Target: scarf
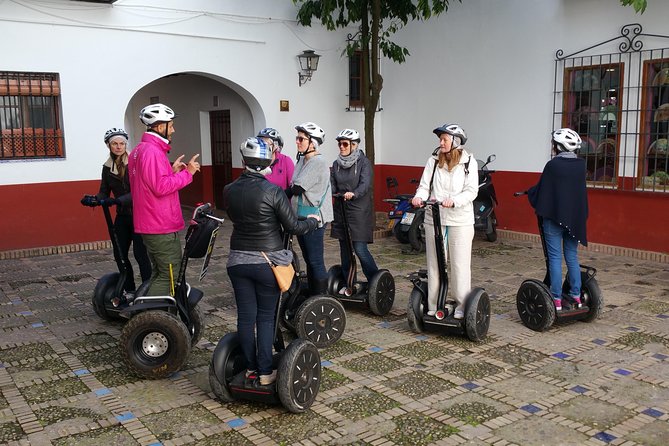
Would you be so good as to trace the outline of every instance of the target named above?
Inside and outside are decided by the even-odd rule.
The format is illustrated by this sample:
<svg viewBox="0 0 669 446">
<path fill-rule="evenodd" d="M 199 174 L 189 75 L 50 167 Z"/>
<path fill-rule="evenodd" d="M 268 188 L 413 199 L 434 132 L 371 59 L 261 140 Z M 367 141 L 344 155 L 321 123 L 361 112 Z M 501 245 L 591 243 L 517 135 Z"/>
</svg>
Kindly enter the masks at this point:
<svg viewBox="0 0 669 446">
<path fill-rule="evenodd" d="M 338 155 L 337 162 L 341 168 L 348 169 L 354 165 L 357 161 L 360 155 L 360 151 L 361 150 L 357 149 L 353 151 L 347 156 L 343 156 L 340 154 Z"/>
<path fill-rule="evenodd" d="M 565 151 L 557 154 L 556 156 L 562 158 L 577 158 L 577 155 L 573 152 Z"/>
<path fill-rule="evenodd" d="M 110 156 L 104 164 L 104 166 L 109 167 L 112 174 L 122 178 L 124 177 L 126 172 L 128 161 L 128 155 L 127 151 L 122 154 L 123 155 L 117 156 L 110 153 Z"/>
</svg>

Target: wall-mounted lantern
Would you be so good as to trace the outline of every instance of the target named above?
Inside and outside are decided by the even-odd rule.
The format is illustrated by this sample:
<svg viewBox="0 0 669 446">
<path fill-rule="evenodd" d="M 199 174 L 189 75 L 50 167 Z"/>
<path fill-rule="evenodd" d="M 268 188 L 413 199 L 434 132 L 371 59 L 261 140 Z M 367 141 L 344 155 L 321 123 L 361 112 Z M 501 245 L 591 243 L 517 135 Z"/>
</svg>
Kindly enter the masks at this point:
<svg viewBox="0 0 669 446">
<path fill-rule="evenodd" d="M 317 70 L 319 61 L 320 55 L 316 54 L 313 50 L 304 50 L 303 53 L 297 56 L 299 61 L 301 70 L 299 74 L 299 86 L 301 86 L 308 81 L 311 80 L 312 74 Z"/>
</svg>

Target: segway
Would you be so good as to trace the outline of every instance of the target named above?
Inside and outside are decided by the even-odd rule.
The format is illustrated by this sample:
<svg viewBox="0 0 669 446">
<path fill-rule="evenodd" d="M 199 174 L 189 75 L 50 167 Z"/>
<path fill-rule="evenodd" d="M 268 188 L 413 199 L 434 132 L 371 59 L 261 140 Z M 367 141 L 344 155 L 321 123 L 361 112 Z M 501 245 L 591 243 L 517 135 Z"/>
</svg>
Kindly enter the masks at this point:
<svg viewBox="0 0 669 446">
<path fill-rule="evenodd" d="M 294 333 L 300 338 L 308 340 L 319 348 L 325 348 L 330 346 L 340 339 L 344 332 L 346 324 L 346 315 L 343 305 L 336 299 L 329 295 L 310 296 L 307 284 L 308 280 L 306 272 L 301 270 L 298 257 L 293 250 L 293 264 L 296 274 L 290 288 L 281 299 L 281 306 L 279 310 L 279 318 L 281 325 Z M 292 236 L 284 233 L 284 248 L 292 250 Z"/>
<path fill-rule="evenodd" d="M 313 403 L 320 389 L 321 377 L 321 360 L 317 347 L 307 339 L 294 339 L 286 349 L 279 325 L 281 302 L 288 294 L 283 292 L 277 304 L 274 345 L 273 368 L 277 369 L 277 380 L 269 385 L 261 385 L 257 375 L 246 376 L 247 363 L 242 351 L 237 332 L 228 333 L 218 342 L 209 367 L 209 381 L 212 389 L 217 398 L 224 402 L 231 402 L 235 400 L 245 400 L 273 404 L 282 404 L 289 412 L 300 413 L 308 409 Z"/>
<path fill-rule="evenodd" d="M 490 322 L 490 302 L 488 294 L 484 289 L 479 287 L 472 289 L 467 297 L 465 307 L 465 318 L 456 320 L 453 315 L 456 304 L 453 300 L 447 302 L 448 286 L 448 279 L 446 259 L 446 254 L 444 248 L 444 237 L 442 232 L 439 207 L 441 206 L 440 201 L 426 201 L 425 206 L 430 206 L 433 215 L 435 245 L 439 270 L 439 291 L 435 316 L 428 315 L 428 294 L 427 271 L 422 269 L 407 276 L 414 286 L 410 296 L 407 311 L 408 326 L 416 333 L 422 333 L 427 328 L 435 328 L 450 332 L 464 333 L 472 341 L 481 341 L 486 337 Z"/>
<path fill-rule="evenodd" d="M 127 271 L 118 260 L 120 272 L 105 275 L 98 282 L 92 299 L 95 312 L 105 320 L 115 319 L 128 320 L 122 330 L 120 340 L 121 353 L 125 364 L 133 373 L 144 378 L 157 379 L 165 377 L 180 369 L 186 362 L 191 349 L 200 339 L 204 326 L 204 315 L 198 305 L 203 296 L 203 292 L 190 286 L 184 278 L 189 258 L 204 258 L 199 278 L 202 280 L 206 274 L 219 227 L 223 220 L 213 216 L 210 204 L 204 204 L 195 209 L 186 234 L 186 241 L 178 273 L 173 283 L 173 292 L 166 296 L 146 296 L 149 286 L 149 281 L 142 284 L 135 293 L 121 291 Z M 102 205 L 109 226 L 111 220 L 109 205 L 106 201 L 99 203 L 90 196 L 89 201 Z M 111 225 L 109 231 L 116 250 L 119 244 Z"/>
<path fill-rule="evenodd" d="M 345 246 L 350 261 L 348 270 L 345 275 L 341 265 L 333 265 L 328 272 L 328 292 L 339 300 L 367 303 L 373 314 L 380 316 L 384 316 L 391 310 L 394 302 L 395 292 L 394 277 L 387 269 L 379 269 L 368 283 L 357 281 L 357 266 L 346 208 L 343 194 L 336 193 L 332 195 L 341 208 L 344 226 Z M 343 294 L 339 293 L 342 288 L 346 289 Z"/>
<path fill-rule="evenodd" d="M 517 293 L 516 302 L 519 315 L 524 325 L 534 331 L 543 332 L 550 328 L 553 324 L 577 320 L 585 322 L 591 322 L 598 318 L 601 313 L 603 298 L 597 280 L 595 279 L 596 269 L 586 265 L 580 265 L 582 282 L 580 298 L 581 302 L 581 309 L 576 305 L 569 295 L 570 286 L 568 272 L 565 277 L 562 289 L 562 310 L 557 312 L 550 290 L 550 278 L 547 249 L 544 234 L 542 217 L 537 216 L 539 232 L 545 261 L 546 273 L 543 282 L 535 279 L 526 279 L 521 285 Z M 526 195 L 527 191 L 522 192 L 515 192 L 514 196 Z"/>
</svg>

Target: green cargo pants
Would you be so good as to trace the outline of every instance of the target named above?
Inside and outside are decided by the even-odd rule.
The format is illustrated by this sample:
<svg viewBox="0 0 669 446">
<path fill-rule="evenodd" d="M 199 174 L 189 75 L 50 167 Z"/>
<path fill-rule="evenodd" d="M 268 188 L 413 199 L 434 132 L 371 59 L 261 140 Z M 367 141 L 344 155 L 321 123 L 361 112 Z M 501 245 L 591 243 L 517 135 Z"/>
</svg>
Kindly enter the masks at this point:
<svg viewBox="0 0 669 446">
<path fill-rule="evenodd" d="M 172 265 L 173 279 L 175 282 L 179 269 L 182 255 L 179 235 L 177 232 L 168 234 L 141 234 L 148 253 L 149 258 L 152 264 L 152 273 L 150 281 L 150 286 L 147 295 L 153 296 L 164 295 L 171 295 L 171 287 L 170 264 Z"/>
</svg>

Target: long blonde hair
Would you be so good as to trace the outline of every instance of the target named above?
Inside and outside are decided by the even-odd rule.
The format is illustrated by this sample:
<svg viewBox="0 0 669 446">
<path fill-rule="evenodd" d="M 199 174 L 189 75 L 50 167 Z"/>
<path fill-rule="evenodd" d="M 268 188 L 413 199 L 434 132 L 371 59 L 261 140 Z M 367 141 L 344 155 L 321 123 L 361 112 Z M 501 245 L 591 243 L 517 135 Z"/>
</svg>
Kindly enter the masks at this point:
<svg viewBox="0 0 669 446">
<path fill-rule="evenodd" d="M 442 169 L 446 163 L 449 172 L 458 164 L 461 158 L 462 154 L 462 150 L 459 148 L 450 150 L 451 158 L 450 163 L 447 159 L 447 154 L 440 151 L 438 159 L 438 167 Z"/>
</svg>

